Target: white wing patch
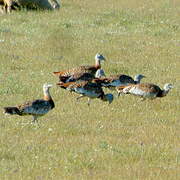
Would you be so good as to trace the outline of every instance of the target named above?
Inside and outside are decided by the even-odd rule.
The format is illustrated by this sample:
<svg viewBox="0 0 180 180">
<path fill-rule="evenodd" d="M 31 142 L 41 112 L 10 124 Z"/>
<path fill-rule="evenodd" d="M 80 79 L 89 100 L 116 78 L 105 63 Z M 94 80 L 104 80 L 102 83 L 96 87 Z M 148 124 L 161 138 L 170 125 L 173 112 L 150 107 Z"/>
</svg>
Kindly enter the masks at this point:
<svg viewBox="0 0 180 180">
<path fill-rule="evenodd" d="M 124 94 L 128 93 L 138 96 L 140 96 L 148 98 L 154 98 L 155 97 L 157 93 L 153 93 L 147 92 L 142 90 L 137 87 L 133 87 L 129 86 L 130 87 L 127 87 L 123 89 L 123 93 L 126 93 Z"/>
<path fill-rule="evenodd" d="M 136 87 L 132 87 L 129 91 L 129 93 L 136 95 L 143 96 L 146 92 Z"/>
</svg>

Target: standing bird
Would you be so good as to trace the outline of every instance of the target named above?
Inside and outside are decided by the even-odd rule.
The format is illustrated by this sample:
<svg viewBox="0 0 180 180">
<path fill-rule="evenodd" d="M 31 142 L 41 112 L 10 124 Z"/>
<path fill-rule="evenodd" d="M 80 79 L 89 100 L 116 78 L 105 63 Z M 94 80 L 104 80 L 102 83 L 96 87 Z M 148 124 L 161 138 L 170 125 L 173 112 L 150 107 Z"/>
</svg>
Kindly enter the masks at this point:
<svg viewBox="0 0 180 180">
<path fill-rule="evenodd" d="M 79 99 L 87 96 L 88 98 L 88 105 L 90 105 L 90 99 L 99 98 L 103 101 L 108 101 L 110 105 L 111 102 L 112 104 L 113 99 L 113 95 L 111 94 L 105 94 L 103 90 L 101 85 L 100 84 L 87 81 L 76 81 L 78 82 L 73 82 L 65 83 L 61 82 L 56 85 L 58 85 L 62 88 L 64 88 L 70 91 L 72 91 L 78 94 L 80 94 L 82 95 L 78 97 L 77 100 Z"/>
<path fill-rule="evenodd" d="M 66 70 L 57 72 L 53 72 L 55 75 L 59 76 L 59 80 L 65 83 L 67 79 L 68 79 L 73 75 L 80 73 L 88 73 L 94 75 L 95 75 L 96 71 L 101 68 L 101 62 L 106 60 L 103 55 L 102 55 L 98 53 L 95 56 L 95 65 L 89 66 L 90 65 L 85 66 L 81 66 Z"/>
<path fill-rule="evenodd" d="M 173 88 L 172 84 L 166 83 L 168 84 L 165 84 L 163 89 L 162 90 L 159 86 L 149 83 L 143 83 L 139 84 L 135 84 L 134 86 L 134 84 L 126 86 L 123 89 L 123 93 L 127 94 L 131 94 L 142 97 L 143 99 L 147 98 L 152 99 L 154 99 L 158 97 L 163 97 L 167 95 L 170 90 L 171 89 Z"/>
<path fill-rule="evenodd" d="M 100 84 L 104 87 L 106 87 L 112 89 L 114 89 L 119 86 L 125 86 L 129 84 L 136 84 L 140 83 L 141 79 L 145 77 L 145 76 L 140 74 L 136 75 L 134 79 L 131 77 L 127 75 L 121 74 L 120 75 L 116 75 L 108 77 L 100 78 L 93 80 L 96 82 L 102 83 Z"/>
<path fill-rule="evenodd" d="M 44 98 L 42 99 L 38 99 L 33 101 L 29 101 L 23 104 L 19 105 L 15 107 L 4 107 L 4 113 L 7 114 L 13 115 L 15 114 L 21 116 L 28 115 L 32 115 L 33 117 L 33 122 L 38 122 L 37 119 L 39 117 L 44 115 L 49 112 L 49 111 L 55 107 L 55 105 L 53 99 L 51 97 L 49 90 L 52 86 L 51 84 L 44 84 L 43 87 Z"/>
</svg>

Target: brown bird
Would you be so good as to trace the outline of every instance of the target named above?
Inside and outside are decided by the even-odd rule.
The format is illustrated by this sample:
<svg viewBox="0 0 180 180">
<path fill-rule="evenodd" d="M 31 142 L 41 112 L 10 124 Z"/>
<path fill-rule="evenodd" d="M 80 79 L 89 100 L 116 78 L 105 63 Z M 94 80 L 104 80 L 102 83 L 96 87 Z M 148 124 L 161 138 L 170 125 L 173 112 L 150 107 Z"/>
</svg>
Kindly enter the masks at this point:
<svg viewBox="0 0 180 180">
<path fill-rule="evenodd" d="M 58 76 L 60 81 L 65 82 L 72 76 L 76 74 L 83 73 L 88 73 L 92 75 L 95 75 L 96 71 L 101 68 L 101 62 L 104 61 L 105 61 L 105 60 L 104 56 L 100 54 L 96 54 L 95 59 L 95 65 L 89 66 L 90 65 L 85 66 L 81 66 L 66 70 L 57 72 L 53 72 L 54 74 Z"/>
<path fill-rule="evenodd" d="M 103 101 L 108 101 L 109 103 L 110 104 L 113 100 L 113 95 L 111 94 L 105 94 L 103 90 L 101 85 L 100 84 L 87 81 L 78 81 L 76 82 L 70 82 L 66 83 L 60 82 L 56 84 L 60 86 L 60 87 L 66 89 L 70 91 L 72 91 L 78 94 L 82 94 L 76 99 L 79 99 L 83 97 L 88 97 L 88 105 L 90 105 L 90 99 L 99 98 Z"/>
<path fill-rule="evenodd" d="M 33 122 L 37 122 L 37 118 L 44 115 L 49 112 L 49 111 L 55 107 L 55 105 L 53 99 L 51 97 L 49 90 L 52 86 L 51 84 L 44 84 L 43 87 L 44 97 L 43 99 L 39 99 L 32 101 L 24 102 L 26 103 L 13 107 L 4 107 L 4 113 L 7 114 L 13 115 L 15 114 L 20 116 L 31 115 L 33 116 Z"/>
<path fill-rule="evenodd" d="M 127 94 L 131 94 L 142 97 L 143 99 L 147 98 L 152 99 L 154 99 L 158 97 L 163 97 L 167 95 L 170 90 L 171 89 L 173 88 L 172 84 L 166 83 L 168 84 L 165 84 L 163 89 L 162 90 L 159 86 L 149 83 L 143 83 L 139 84 L 132 84 L 124 87 L 123 89 L 123 93 Z"/>
<path fill-rule="evenodd" d="M 89 74 L 91 73 L 82 72 L 80 73 L 76 73 L 68 78 L 65 83 L 70 82 L 75 82 L 80 80 L 85 81 L 91 81 L 96 78 L 100 78 L 104 76 L 105 76 L 104 70 L 102 69 L 98 69 L 95 74 L 96 75 Z"/>
<path fill-rule="evenodd" d="M 94 81 L 100 83 L 102 83 L 100 84 L 104 87 L 107 87 L 114 90 L 116 87 L 120 86 L 124 86 L 130 84 L 136 84 L 140 83 L 141 79 L 145 77 L 145 76 L 140 74 L 136 75 L 134 79 L 131 77 L 127 75 L 121 74 L 117 75 L 116 75 L 108 77 L 100 78 L 93 80 Z"/>
</svg>

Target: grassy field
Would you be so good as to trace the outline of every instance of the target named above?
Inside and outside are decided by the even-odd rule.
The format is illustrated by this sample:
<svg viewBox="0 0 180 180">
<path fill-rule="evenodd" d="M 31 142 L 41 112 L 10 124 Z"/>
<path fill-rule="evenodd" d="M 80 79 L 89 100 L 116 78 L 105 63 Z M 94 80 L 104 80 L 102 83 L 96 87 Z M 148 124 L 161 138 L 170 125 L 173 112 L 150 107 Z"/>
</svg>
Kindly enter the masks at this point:
<svg viewBox="0 0 180 180">
<path fill-rule="evenodd" d="M 149 1 L 143 0 L 131 0 L 127 1 L 121 0 L 63 0 L 61 11 L 51 12 L 30 12 L 24 11 L 0 16 L 0 108 L 0 179 L 5 180 L 51 180 L 68 179 L 111 180 L 124 179 L 143 180 L 147 179 L 168 180 L 175 180 L 180 179 L 180 70 L 180 21 L 179 17 L 180 7 L 180 0 L 153 0 Z M 102 53 L 108 60 L 102 65 L 107 76 L 111 74 L 124 73 L 133 76 L 138 73 L 144 74 L 147 78 L 142 81 L 158 84 L 161 88 L 166 83 L 171 83 L 175 86 L 165 98 L 141 102 L 136 96 L 123 96 L 115 99 L 113 103 L 109 105 L 98 100 L 92 101 L 91 107 L 87 107 L 87 98 L 76 102 L 77 96 L 55 86 L 58 79 L 51 72 L 86 64 L 94 64 L 94 57 L 97 52 Z M 42 86 L 45 82 L 54 83 L 51 93 L 57 107 L 40 119 L 40 129 L 30 123 L 32 117 L 4 116 L 2 107 L 12 105 L 20 104 L 26 101 L 42 97 Z"/>
</svg>

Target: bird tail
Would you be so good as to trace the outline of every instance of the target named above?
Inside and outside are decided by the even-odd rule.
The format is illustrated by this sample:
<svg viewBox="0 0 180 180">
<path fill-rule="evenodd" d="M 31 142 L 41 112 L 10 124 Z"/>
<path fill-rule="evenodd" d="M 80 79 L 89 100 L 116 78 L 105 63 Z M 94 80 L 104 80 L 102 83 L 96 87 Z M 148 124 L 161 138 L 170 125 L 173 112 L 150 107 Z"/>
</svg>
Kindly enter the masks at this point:
<svg viewBox="0 0 180 180">
<path fill-rule="evenodd" d="M 68 88 L 68 87 L 74 83 L 75 82 L 68 82 L 66 83 L 61 82 L 57 83 L 57 85 L 64 89 Z"/>
<path fill-rule="evenodd" d="M 4 107 L 4 113 L 6 114 L 10 114 L 11 115 L 16 114 L 21 115 L 21 114 L 18 108 L 16 107 Z"/>
<path fill-rule="evenodd" d="M 116 91 L 118 92 L 118 97 L 123 93 L 125 92 L 123 90 L 128 86 L 121 86 L 123 85 L 116 87 Z"/>
<path fill-rule="evenodd" d="M 54 72 L 52 73 L 59 76 L 63 73 L 61 71 L 57 72 Z"/>
</svg>

